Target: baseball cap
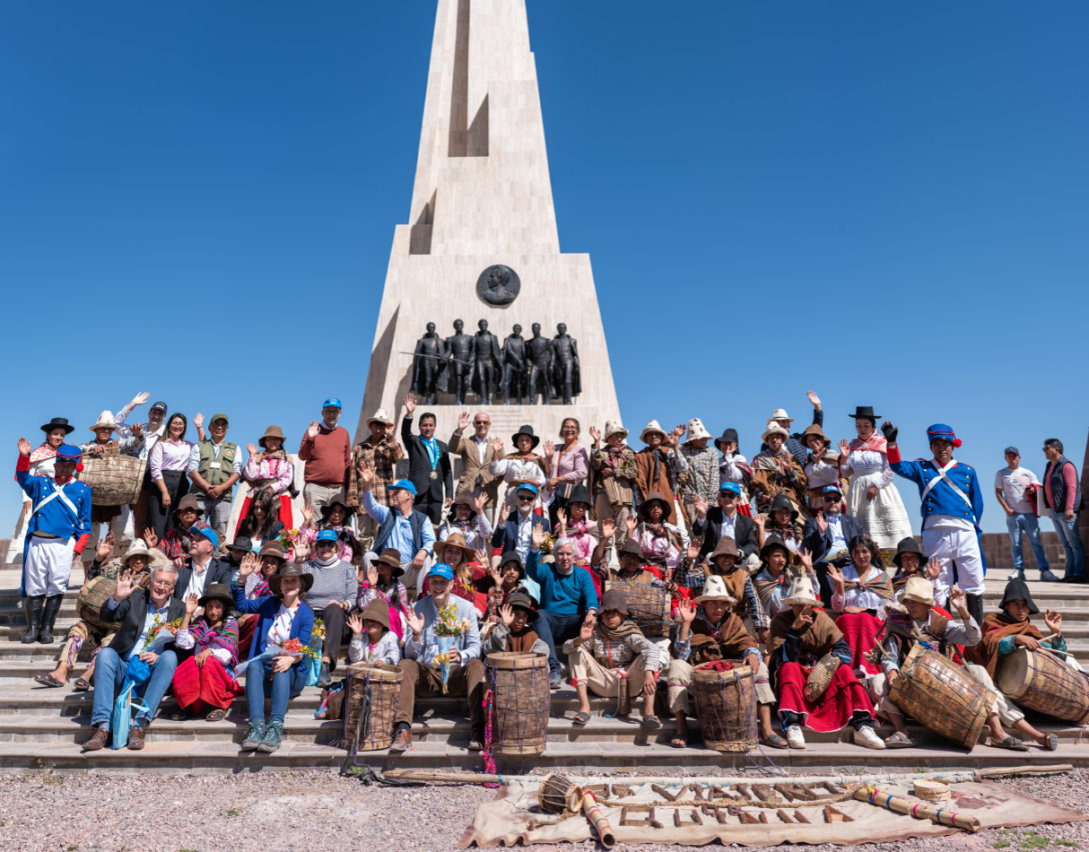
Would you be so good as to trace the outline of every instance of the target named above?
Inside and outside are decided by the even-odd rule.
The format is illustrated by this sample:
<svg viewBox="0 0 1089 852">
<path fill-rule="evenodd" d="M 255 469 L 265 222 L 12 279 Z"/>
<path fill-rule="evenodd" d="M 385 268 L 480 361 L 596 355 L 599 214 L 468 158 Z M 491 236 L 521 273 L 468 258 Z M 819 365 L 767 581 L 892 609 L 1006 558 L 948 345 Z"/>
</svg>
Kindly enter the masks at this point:
<svg viewBox="0 0 1089 852">
<path fill-rule="evenodd" d="M 338 537 L 335 531 L 330 529 L 324 529 L 319 532 L 316 539 L 317 542 L 327 541 L 334 542 L 338 542 Z"/>
<path fill-rule="evenodd" d="M 157 401 L 151 406 L 151 410 L 157 410 L 162 411 L 165 415 L 168 411 L 168 407 L 166 403 L 161 401 Z"/>
<path fill-rule="evenodd" d="M 404 479 L 400 479 L 390 486 L 390 490 L 402 489 L 410 492 L 414 496 L 418 493 L 415 486 L 411 481 Z"/>
<path fill-rule="evenodd" d="M 517 491 L 526 490 L 535 495 L 538 493 L 537 488 L 533 485 L 529 483 L 523 483 L 518 486 Z"/>
<path fill-rule="evenodd" d="M 834 493 L 842 495 L 842 491 L 840 487 L 836 484 L 829 484 L 822 489 L 822 493 Z"/>
<path fill-rule="evenodd" d="M 334 407 L 340 409 L 343 407 L 339 398 L 327 398 L 324 402 L 322 406 L 323 408 L 328 407 Z"/>
<path fill-rule="evenodd" d="M 218 547 L 219 540 L 218 535 L 211 527 L 202 529 L 198 528 L 193 530 L 194 534 L 198 534 L 203 536 L 209 540 L 213 545 L 214 547 Z"/>
<path fill-rule="evenodd" d="M 1021 455 L 1018 449 L 1014 446 L 1008 446 L 1003 453 L 1008 454 L 1013 454 L 1019 456 Z"/>
<path fill-rule="evenodd" d="M 742 492 L 740 487 L 736 482 L 728 481 L 721 484 L 720 488 L 720 492 L 727 491 L 741 496 Z"/>
<path fill-rule="evenodd" d="M 217 420 L 221 419 L 229 423 L 229 420 L 226 414 L 222 412 L 220 412 L 213 415 L 211 419 L 209 420 L 209 424 Z"/>
<path fill-rule="evenodd" d="M 428 573 L 428 577 L 444 579 L 452 581 L 454 577 L 453 569 L 447 563 L 438 563 L 432 567 Z"/>
</svg>

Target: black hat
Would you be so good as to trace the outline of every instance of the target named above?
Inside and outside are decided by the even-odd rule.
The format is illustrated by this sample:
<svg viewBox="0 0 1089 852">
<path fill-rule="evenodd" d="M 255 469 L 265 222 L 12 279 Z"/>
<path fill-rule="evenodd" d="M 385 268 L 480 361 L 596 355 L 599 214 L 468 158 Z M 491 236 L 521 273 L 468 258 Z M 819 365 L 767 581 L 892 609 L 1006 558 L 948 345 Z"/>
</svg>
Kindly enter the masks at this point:
<svg viewBox="0 0 1089 852">
<path fill-rule="evenodd" d="M 531 450 L 535 448 L 539 444 L 540 438 L 535 435 L 531 425 L 525 424 L 517 432 L 512 435 L 512 442 L 516 449 L 517 447 L 517 438 L 521 435 L 526 435 L 532 438 Z"/>
<path fill-rule="evenodd" d="M 469 508 L 471 513 L 469 519 L 470 521 L 475 519 L 478 513 L 476 507 L 476 500 L 472 495 L 471 491 L 466 490 L 456 497 L 452 504 L 452 509 L 458 505 L 465 505 Z M 452 511 L 453 517 L 456 518 L 456 513 Z"/>
<path fill-rule="evenodd" d="M 760 554 L 761 558 L 765 558 L 765 554 L 771 549 L 775 548 L 779 548 L 785 551 L 788 557 L 788 561 L 791 554 L 789 549 L 782 538 L 775 534 L 770 534 L 766 536 L 764 545 L 760 550 Z"/>
<path fill-rule="evenodd" d="M 912 553 L 918 555 L 921 565 L 927 561 L 924 553 L 913 536 L 909 536 L 900 540 L 897 546 L 897 551 L 892 560 L 897 566 L 902 569 L 901 556 L 906 553 Z"/>
<path fill-rule="evenodd" d="M 502 554 L 498 567 L 500 573 L 506 564 L 513 562 L 518 565 L 519 573 L 519 580 L 524 579 L 525 575 L 525 570 L 520 556 L 516 550 L 510 550 Z"/>
<path fill-rule="evenodd" d="M 50 422 L 42 426 L 41 425 L 41 430 L 47 434 L 53 430 L 59 428 L 64 428 L 66 435 L 71 433 L 75 427 L 71 426 L 66 418 L 53 418 Z"/>
<path fill-rule="evenodd" d="M 248 552 L 252 550 L 252 541 L 250 537 L 242 535 L 244 536 L 236 536 L 234 541 L 226 545 L 226 549 L 233 549 Z"/>
<path fill-rule="evenodd" d="M 204 596 L 199 599 L 198 604 L 201 607 L 206 607 L 208 601 L 214 600 L 218 600 L 223 603 L 225 607 L 225 611 L 229 612 L 234 607 L 235 601 L 228 585 L 217 583 L 209 586 L 205 592 Z"/>
<path fill-rule="evenodd" d="M 852 419 L 866 418 L 875 421 L 881 416 L 875 414 L 872 406 L 856 406 L 856 412 L 848 415 Z"/>
<path fill-rule="evenodd" d="M 570 494 L 567 499 L 567 505 L 578 502 L 586 504 L 588 508 L 592 506 L 589 494 L 584 484 L 580 483 L 573 487 Z"/>
<path fill-rule="evenodd" d="M 168 407 L 166 403 L 162 401 L 158 401 L 153 404 L 149 410 L 158 410 L 163 412 L 164 416 L 168 413 Z"/>
<path fill-rule="evenodd" d="M 791 500 L 785 494 L 781 493 L 774 497 L 770 506 L 769 515 L 780 509 L 788 509 L 792 511 L 791 520 L 795 522 L 800 514 Z"/>
<path fill-rule="evenodd" d="M 322 507 L 322 520 L 325 521 L 330 517 L 332 509 L 335 505 L 339 505 L 346 510 L 345 520 L 356 514 L 358 510 L 348 505 L 344 499 L 340 497 L 336 497 L 330 502 Z"/>
<path fill-rule="evenodd" d="M 538 618 L 539 614 L 533 606 L 533 601 L 530 595 L 524 589 L 517 589 L 508 596 L 507 605 L 521 608 L 527 611 L 527 623 L 534 623 Z"/>
<path fill-rule="evenodd" d="M 1024 601 L 1028 607 L 1030 614 L 1037 614 L 1040 610 L 1034 602 L 1026 582 L 1023 579 L 1017 578 L 1009 581 L 1005 589 L 1004 596 L 1000 604 L 1001 609 L 1006 609 L 1010 601 L 1019 600 Z"/>
<path fill-rule="evenodd" d="M 729 443 L 739 444 L 738 432 L 732 428 L 726 428 L 723 433 L 722 436 L 714 441 L 716 448 L 723 452 L 722 444 Z"/>
</svg>

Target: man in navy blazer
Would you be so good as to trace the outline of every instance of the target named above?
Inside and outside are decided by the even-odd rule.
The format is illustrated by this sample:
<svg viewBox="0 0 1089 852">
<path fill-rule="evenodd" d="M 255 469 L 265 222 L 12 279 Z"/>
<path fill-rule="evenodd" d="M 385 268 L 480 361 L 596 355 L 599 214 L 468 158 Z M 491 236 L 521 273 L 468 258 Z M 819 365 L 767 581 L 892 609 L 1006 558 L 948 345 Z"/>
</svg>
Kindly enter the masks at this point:
<svg viewBox="0 0 1089 852">
<path fill-rule="evenodd" d="M 803 546 L 810 552 L 820 585 L 820 597 L 826 609 L 830 609 L 832 589 L 827 577 L 829 563 L 841 569 L 849 561 L 848 544 L 857 535 L 868 534 L 868 530 L 857 518 L 840 512 L 843 496 L 838 485 L 830 484 L 823 489 L 822 496 L 823 505 L 814 517 L 809 518 L 806 522 L 803 534 Z"/>
<path fill-rule="evenodd" d="M 517 511 L 511 511 L 509 502 L 505 503 L 500 513 L 499 519 L 492 537 L 492 546 L 502 552 L 517 551 L 524 566 L 532 544 L 532 536 L 533 528 L 539 526 L 550 533 L 549 517 L 535 514 L 533 510 L 538 491 L 534 485 L 524 482 L 516 490 Z"/>
<path fill-rule="evenodd" d="M 413 507 L 428 517 L 436 527 L 440 524 L 443 510 L 451 504 L 454 496 L 452 471 L 447 444 L 435 438 L 436 418 L 434 414 L 424 413 L 420 419 L 420 435 L 414 435 L 412 431 L 412 420 L 417 402 L 410 393 L 405 399 L 406 413 L 402 421 L 401 437 L 409 458 L 409 479 L 417 489 Z"/>
<path fill-rule="evenodd" d="M 190 552 L 184 566 L 178 572 L 177 581 L 172 594 L 175 599 L 184 602 L 189 594 L 196 594 L 198 598 L 203 597 L 205 590 L 214 584 L 231 585 L 232 565 L 225 559 L 216 558 L 214 554 L 218 544 L 218 536 L 214 529 L 208 527 L 201 529 L 193 527 Z"/>
</svg>

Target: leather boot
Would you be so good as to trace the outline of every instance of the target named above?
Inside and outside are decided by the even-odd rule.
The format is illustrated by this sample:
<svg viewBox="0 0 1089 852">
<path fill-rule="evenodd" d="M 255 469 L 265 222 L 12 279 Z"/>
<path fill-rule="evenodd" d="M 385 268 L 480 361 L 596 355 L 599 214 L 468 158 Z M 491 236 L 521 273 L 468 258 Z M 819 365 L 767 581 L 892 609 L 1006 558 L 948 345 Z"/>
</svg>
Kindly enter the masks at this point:
<svg viewBox="0 0 1089 852">
<path fill-rule="evenodd" d="M 38 642 L 42 644 L 51 644 L 54 640 L 53 631 L 55 623 L 63 597 L 63 595 L 54 595 L 45 599 L 44 613 L 42 619 L 42 623 L 41 630 L 38 637 Z"/>
<path fill-rule="evenodd" d="M 569 382 L 564 384 L 563 401 L 565 405 L 573 405 L 572 396 L 572 383 Z"/>
<path fill-rule="evenodd" d="M 28 629 L 21 638 L 23 645 L 37 642 L 40 632 L 45 603 L 45 595 L 27 596 L 25 607 L 27 615 Z"/>
<path fill-rule="evenodd" d="M 966 595 L 966 605 L 969 613 L 976 622 L 977 627 L 982 628 L 983 616 L 983 595 Z"/>
<path fill-rule="evenodd" d="M 626 716 L 630 715 L 632 705 L 628 678 L 622 676 L 618 683 L 618 705 L 617 716 Z"/>
</svg>

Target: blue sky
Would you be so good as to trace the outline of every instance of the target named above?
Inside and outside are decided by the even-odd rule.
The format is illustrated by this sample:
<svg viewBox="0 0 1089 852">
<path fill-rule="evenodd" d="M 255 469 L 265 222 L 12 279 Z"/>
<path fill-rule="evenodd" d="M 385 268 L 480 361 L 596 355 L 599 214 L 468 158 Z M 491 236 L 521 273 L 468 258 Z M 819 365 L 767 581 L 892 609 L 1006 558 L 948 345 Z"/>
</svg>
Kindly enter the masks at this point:
<svg viewBox="0 0 1089 852">
<path fill-rule="evenodd" d="M 750 457 L 772 408 L 808 417 L 807 388 L 821 394 L 831 438 L 851 437 L 854 405 L 871 404 L 900 425 L 906 454 L 924 454 L 926 424 L 949 421 L 965 442 L 957 457 L 978 467 L 988 488 L 1010 442 L 1040 474 L 1042 439 L 1057 435 L 1080 467 L 1089 419 L 1084 382 L 1089 172 L 1089 67 L 1083 58 L 1089 6 L 1077 3 L 837 4 L 528 0 L 562 249 L 591 253 L 623 418 L 633 431 L 652 417 L 671 425 L 699 415 L 714 433 L 735 426 Z M 229 411 L 232 439 L 244 445 L 278 422 L 294 446 L 326 395 L 342 397 L 350 427 L 357 418 L 394 225 L 407 222 L 434 19 L 434 3 L 260 2 L 2 4 L 0 17 L 0 276 L 10 317 L 0 356 L 8 368 L 0 437 L 14 463 L 15 441 L 55 415 L 85 426 L 145 389 L 185 413 Z M 19 496 L 14 483 L 0 493 L 0 537 L 13 522 Z M 985 530 L 1004 530 L 1003 516 L 992 496 L 983 519 Z M 910 486 L 902 491 L 918 528 Z"/>
</svg>

